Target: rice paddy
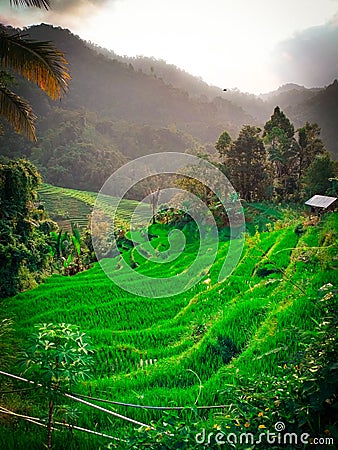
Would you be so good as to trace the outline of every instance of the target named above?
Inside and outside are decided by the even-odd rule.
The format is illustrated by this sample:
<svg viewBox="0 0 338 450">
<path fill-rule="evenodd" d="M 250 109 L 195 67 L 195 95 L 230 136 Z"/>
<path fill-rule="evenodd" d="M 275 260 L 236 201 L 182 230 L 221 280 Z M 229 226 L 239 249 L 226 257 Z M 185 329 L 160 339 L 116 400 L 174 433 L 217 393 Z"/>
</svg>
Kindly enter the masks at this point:
<svg viewBox="0 0 338 450">
<path fill-rule="evenodd" d="M 94 206 L 108 217 L 112 217 L 115 211 L 118 200 L 110 196 L 101 194 L 99 203 L 95 204 L 97 193 L 59 187 L 47 184 L 43 184 L 38 192 L 40 200 L 43 203 L 51 218 L 57 222 L 64 230 L 71 231 L 71 223 L 77 224 L 81 228 L 85 228 L 88 224 L 88 218 Z M 124 227 L 124 224 L 129 222 L 132 215 L 136 207 L 139 203 L 135 201 L 123 199 L 119 204 L 117 210 L 117 215 L 115 221 L 116 226 Z M 141 218 L 136 216 L 136 220 Z M 143 212 L 141 207 L 140 212 Z"/>
<path fill-rule="evenodd" d="M 214 405 L 228 403 L 231 399 L 223 395 L 226 384 L 236 385 L 236 379 L 276 375 L 282 366 L 298 354 L 302 347 L 303 334 L 311 331 L 318 307 L 316 301 L 320 287 L 328 282 L 337 287 L 337 261 L 332 260 L 324 267 L 319 253 L 312 249 L 318 248 L 320 229 L 329 220 L 337 230 L 337 214 L 331 214 L 317 227 L 308 227 L 301 236 L 295 232 L 295 223 L 275 231 L 265 232 L 248 237 L 239 263 L 231 275 L 222 283 L 217 283 L 217 277 L 227 252 L 229 242 L 220 242 L 215 262 L 209 272 L 189 290 L 173 297 L 161 298 L 146 298 L 128 293 L 107 277 L 99 265 L 72 277 L 52 276 L 37 288 L 4 301 L 3 309 L 14 322 L 16 349 L 21 348 L 37 323 L 73 323 L 91 337 L 96 351 L 91 380 L 76 387 L 77 393 L 114 401 L 141 405 L 190 407 L 194 405 Z M 186 269 L 196 255 L 198 242 L 190 242 L 182 256 L 165 268 L 154 269 L 154 263 L 142 259 L 135 249 L 126 250 L 126 261 L 134 251 L 134 257 L 138 262 L 137 271 L 145 275 L 172 277 Z M 77 421 L 80 426 L 122 436 L 128 426 L 125 422 L 81 405 L 81 413 Z M 40 194 L 49 209 L 62 194 L 62 205 L 68 209 L 66 198 L 80 201 L 76 208 L 69 203 L 73 219 L 88 206 L 92 206 L 95 199 L 93 193 L 75 194 L 72 190 L 44 186 Z M 160 419 L 160 411 L 114 405 L 114 410 L 145 423 Z M 155 226 L 151 231 L 156 237 L 153 244 L 156 248 L 167 246 L 167 236 Z M 107 443 L 102 437 L 82 441 L 81 448 L 102 448 Z M 216 412 L 210 411 L 202 414 L 204 420 L 214 424 Z M 123 220 L 127 219 L 133 202 L 125 202 Z M 28 437 L 37 432 L 33 425 L 26 425 L 29 430 Z M 27 448 L 27 439 L 21 438 L 19 448 Z M 0 433 L 0 443 L 6 448 L 4 435 Z M 116 278 L 126 276 L 116 271 Z M 31 406 L 32 411 L 38 410 L 38 406 Z M 104 211 L 108 213 L 107 205 L 103 205 Z"/>
</svg>

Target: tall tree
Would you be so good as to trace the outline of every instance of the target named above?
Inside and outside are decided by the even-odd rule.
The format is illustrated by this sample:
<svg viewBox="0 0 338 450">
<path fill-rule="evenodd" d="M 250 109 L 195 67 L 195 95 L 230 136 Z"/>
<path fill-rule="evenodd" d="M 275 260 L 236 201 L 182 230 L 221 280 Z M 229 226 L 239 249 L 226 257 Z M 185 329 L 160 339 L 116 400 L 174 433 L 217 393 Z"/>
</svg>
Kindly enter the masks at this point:
<svg viewBox="0 0 338 450">
<path fill-rule="evenodd" d="M 264 141 L 266 143 L 270 161 L 272 162 L 274 174 L 274 187 L 275 193 L 278 199 L 286 199 L 295 192 L 297 187 L 296 183 L 297 173 L 297 151 L 298 147 L 294 137 L 294 127 L 290 121 L 277 105 L 270 119 L 265 123 L 263 135 Z"/>
<path fill-rule="evenodd" d="M 269 183 L 269 176 L 268 163 L 262 138 L 260 137 L 261 129 L 254 126 L 245 125 L 241 130 L 237 139 L 233 143 L 229 145 L 224 153 L 225 159 L 224 163 L 229 172 L 231 182 L 240 194 L 243 199 L 250 201 L 265 198 L 268 194 L 267 190 Z"/>
<path fill-rule="evenodd" d="M 224 131 L 219 137 L 216 143 L 215 147 L 221 157 L 224 157 L 229 149 L 230 146 L 232 141 L 230 136 L 228 132 L 226 131 Z"/>
</svg>

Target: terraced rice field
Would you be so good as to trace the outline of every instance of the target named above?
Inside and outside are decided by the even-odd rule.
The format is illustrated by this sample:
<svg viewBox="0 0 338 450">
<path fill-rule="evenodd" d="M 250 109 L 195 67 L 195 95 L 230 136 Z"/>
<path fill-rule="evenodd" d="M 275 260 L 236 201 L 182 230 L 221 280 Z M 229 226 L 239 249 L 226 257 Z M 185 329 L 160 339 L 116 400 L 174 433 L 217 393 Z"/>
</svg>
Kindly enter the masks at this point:
<svg viewBox="0 0 338 450">
<path fill-rule="evenodd" d="M 237 378 L 276 374 L 281 366 L 302 349 L 300 336 L 312 329 L 317 307 L 315 300 L 319 288 L 327 282 L 337 285 L 337 270 L 321 266 L 320 259 L 315 256 L 310 259 L 299 255 L 307 255 L 311 248 L 319 248 L 317 227 L 309 227 L 300 237 L 294 230 L 294 225 L 248 238 L 240 261 L 231 276 L 221 283 L 217 283 L 217 277 L 228 250 L 229 242 L 220 242 L 216 260 L 209 273 L 190 290 L 169 298 L 147 298 L 129 294 L 107 278 L 99 265 L 73 277 L 53 276 L 37 288 L 4 302 L 8 315 L 14 318 L 18 345 L 23 344 L 37 322 L 63 322 L 76 324 L 91 337 L 96 349 L 92 380 L 77 387 L 79 393 L 121 402 L 157 406 L 169 405 L 192 406 L 198 400 L 198 405 L 211 405 L 229 403 L 230 399 L 223 392 L 227 383 L 236 384 Z M 176 275 L 190 264 L 198 244 L 191 242 L 181 257 L 163 272 L 162 268 L 154 269 L 154 263 L 146 260 L 136 269 L 142 273 L 160 277 Z M 78 422 L 82 426 L 107 431 L 113 429 L 118 430 L 126 426 L 118 419 L 113 419 L 98 411 L 89 411 L 84 407 L 86 413 L 81 415 Z M 132 409 L 114 405 L 116 411 L 147 423 L 160 417 L 160 412 L 140 408 Z M 235 344 L 236 352 L 228 358 L 224 353 L 223 341 Z M 167 245 L 166 236 L 159 236 L 154 244 L 158 247 Z M 215 412 L 207 412 L 204 417 L 212 422 Z M 330 219 L 337 228 L 337 216 L 331 215 Z M 125 276 L 116 270 L 115 279 Z M 95 198 L 88 193 L 87 204 Z"/>
<path fill-rule="evenodd" d="M 71 231 L 71 223 L 77 224 L 81 228 L 85 228 L 88 224 L 88 217 L 93 209 L 97 197 L 97 193 L 59 187 L 47 184 L 43 184 L 38 192 L 39 196 L 51 218 L 57 222 L 64 230 Z M 125 223 L 128 223 L 138 203 L 139 202 L 128 200 L 122 200 L 119 205 L 115 222 L 117 226 L 123 227 Z M 116 207 L 117 203 L 116 199 L 107 195 L 100 195 L 100 201 L 96 206 L 102 213 L 108 217 L 112 217 Z M 141 216 L 135 218 L 141 223 Z"/>
</svg>

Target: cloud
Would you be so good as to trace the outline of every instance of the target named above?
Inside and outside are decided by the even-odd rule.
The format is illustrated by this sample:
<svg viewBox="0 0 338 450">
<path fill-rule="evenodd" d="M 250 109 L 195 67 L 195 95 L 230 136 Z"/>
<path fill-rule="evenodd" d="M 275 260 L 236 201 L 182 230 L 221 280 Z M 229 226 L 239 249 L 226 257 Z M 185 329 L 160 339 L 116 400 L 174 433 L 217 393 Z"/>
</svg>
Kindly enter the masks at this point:
<svg viewBox="0 0 338 450">
<path fill-rule="evenodd" d="M 78 14 L 76 13 L 85 14 L 91 14 L 91 10 L 106 6 L 107 3 L 112 3 L 112 1 L 106 0 L 51 0 L 51 8 L 50 13 L 63 11 L 61 13 L 68 14 Z"/>
<path fill-rule="evenodd" d="M 323 86 L 328 84 L 338 77 L 338 15 L 335 15 L 330 22 L 324 25 L 309 28 L 298 33 L 292 38 L 279 43 L 275 49 L 273 57 L 273 68 L 281 82 L 293 82 L 302 84 L 308 87 Z"/>
<path fill-rule="evenodd" d="M 1 23 L 10 24 L 14 26 L 25 26 L 31 24 L 43 22 L 56 24 L 62 26 L 69 26 L 78 24 L 82 20 L 89 20 L 92 16 L 97 14 L 102 9 L 108 5 L 112 5 L 117 2 L 123 0 L 50 0 L 51 8 L 47 12 L 45 9 L 22 7 L 11 7 L 8 0 L 7 5 L 1 5 L 0 12 L 0 17 Z"/>
</svg>

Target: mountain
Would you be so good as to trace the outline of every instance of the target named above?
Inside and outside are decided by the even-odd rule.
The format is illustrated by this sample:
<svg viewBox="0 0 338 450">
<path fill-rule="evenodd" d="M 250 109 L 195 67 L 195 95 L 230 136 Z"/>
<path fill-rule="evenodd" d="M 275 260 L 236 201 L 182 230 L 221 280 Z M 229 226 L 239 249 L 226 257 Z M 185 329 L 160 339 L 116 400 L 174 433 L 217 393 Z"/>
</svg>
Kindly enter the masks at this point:
<svg viewBox="0 0 338 450">
<path fill-rule="evenodd" d="M 258 97 L 265 101 L 266 104 L 272 106 L 277 104 L 283 109 L 289 106 L 292 106 L 303 102 L 312 98 L 319 92 L 323 90 L 323 88 L 306 88 L 293 83 L 289 83 L 279 87 L 277 90 L 264 94 L 262 94 Z"/>
<path fill-rule="evenodd" d="M 185 91 L 192 97 L 211 101 L 220 96 L 224 99 L 240 107 L 247 113 L 261 126 L 267 121 L 276 105 L 287 112 L 291 119 L 295 121 L 296 128 L 302 126 L 307 120 L 317 122 L 322 129 L 322 137 L 329 151 L 336 158 L 338 154 L 338 129 L 334 122 L 336 101 L 323 103 L 323 112 L 318 113 L 317 109 L 320 105 L 320 98 L 325 96 L 325 87 L 309 88 L 293 83 L 288 83 L 281 86 L 276 90 L 258 95 L 242 92 L 235 88 L 224 92 L 221 88 L 209 85 L 200 78 L 190 74 L 172 64 L 168 64 L 164 60 L 141 56 L 135 57 L 120 56 L 113 52 L 93 44 L 90 44 L 96 51 L 103 54 L 109 58 L 126 63 L 137 70 L 162 80 L 167 84 Z M 327 114 L 328 119 L 323 120 Z"/>
<path fill-rule="evenodd" d="M 325 144 L 334 158 L 338 159 L 338 82 L 336 78 L 333 83 L 324 89 L 320 90 L 314 95 L 297 104 L 291 105 L 285 108 L 285 112 L 294 123 L 297 128 L 306 122 L 306 121 L 318 123 L 322 129 L 322 137 Z"/>
<path fill-rule="evenodd" d="M 8 128 L 1 140 L 2 154 L 8 156 L 26 155 L 36 164 L 48 182 L 68 187 L 76 187 L 94 190 L 101 188 L 102 180 L 127 161 L 143 155 L 161 151 L 215 152 L 214 146 L 221 132 L 227 129 L 234 138 L 243 124 L 256 122 L 254 118 L 239 106 L 219 96 L 215 98 L 197 98 L 180 88 L 167 84 L 162 79 L 135 69 L 132 65 L 101 54 L 68 30 L 42 24 L 24 30 L 28 37 L 42 41 L 51 41 L 64 52 L 69 64 L 72 79 L 69 90 L 60 103 L 52 102 L 35 86 L 19 79 L 15 91 L 29 100 L 39 118 L 37 129 L 39 139 L 37 145 L 28 144 L 21 138 L 15 139 L 15 134 Z"/>
<path fill-rule="evenodd" d="M 215 153 L 215 143 L 222 132 L 226 129 L 234 139 L 243 125 L 249 124 L 263 127 L 276 105 L 280 106 L 298 126 L 303 125 L 306 120 L 315 121 L 322 127 L 324 141 L 332 154 L 337 155 L 338 132 L 335 123 L 337 102 L 331 101 L 332 91 L 309 89 L 293 84 L 285 85 L 275 91 L 260 97 L 233 89 L 226 90 L 212 86 L 172 65 L 150 58 L 133 58 L 119 57 L 115 53 L 85 42 L 67 30 L 49 25 L 43 24 L 24 29 L 24 34 L 41 41 L 51 41 L 64 52 L 68 61 L 72 78 L 69 91 L 60 102 L 53 102 L 35 86 L 18 77 L 15 91 L 29 100 L 39 118 L 37 126 L 38 140 L 36 144 L 29 143 L 15 133 L 1 120 L 3 134 L 0 138 L 0 155 L 8 157 L 26 156 L 36 164 L 47 182 L 66 187 L 94 190 L 100 189 L 104 180 L 119 167 L 129 160 L 151 153 L 169 151 L 200 153 Z"/>
</svg>

